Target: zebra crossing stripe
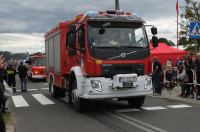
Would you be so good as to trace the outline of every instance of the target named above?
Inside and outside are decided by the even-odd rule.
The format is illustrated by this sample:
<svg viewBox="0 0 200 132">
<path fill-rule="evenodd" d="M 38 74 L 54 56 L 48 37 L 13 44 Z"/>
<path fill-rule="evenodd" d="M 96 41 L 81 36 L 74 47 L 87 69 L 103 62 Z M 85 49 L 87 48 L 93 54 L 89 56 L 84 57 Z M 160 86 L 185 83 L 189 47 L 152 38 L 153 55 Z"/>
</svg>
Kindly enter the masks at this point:
<svg viewBox="0 0 200 132">
<path fill-rule="evenodd" d="M 46 83 L 45 82 L 44 86 L 48 86 L 50 84 Z"/>
<path fill-rule="evenodd" d="M 15 95 L 17 96 L 12 96 L 12 99 L 14 103 L 15 107 L 28 107 L 29 105 L 26 101 L 22 95 Z"/>
<path fill-rule="evenodd" d="M 155 106 L 157 107 L 142 107 L 142 109 L 149 110 L 162 110 L 167 109 L 167 108 L 159 106 Z"/>
<path fill-rule="evenodd" d="M 27 89 L 27 91 L 37 91 L 39 89 Z M 21 90 L 16 90 L 17 92 L 21 92 Z"/>
<path fill-rule="evenodd" d="M 188 108 L 193 106 L 187 105 L 181 104 L 183 105 L 170 105 L 166 107 L 173 108 Z"/>
<path fill-rule="evenodd" d="M 29 91 L 37 91 L 39 89 L 26 89 Z"/>
<path fill-rule="evenodd" d="M 55 104 L 55 103 L 43 95 L 41 94 L 32 94 L 32 95 L 37 101 L 43 105 L 46 105 Z"/>
<path fill-rule="evenodd" d="M 137 112 L 142 110 L 134 108 L 128 108 L 130 109 L 126 108 L 128 109 L 118 109 L 114 111 L 122 113 L 131 112 Z"/>
<path fill-rule="evenodd" d="M 41 90 L 48 90 L 50 88 L 41 88 Z"/>
</svg>

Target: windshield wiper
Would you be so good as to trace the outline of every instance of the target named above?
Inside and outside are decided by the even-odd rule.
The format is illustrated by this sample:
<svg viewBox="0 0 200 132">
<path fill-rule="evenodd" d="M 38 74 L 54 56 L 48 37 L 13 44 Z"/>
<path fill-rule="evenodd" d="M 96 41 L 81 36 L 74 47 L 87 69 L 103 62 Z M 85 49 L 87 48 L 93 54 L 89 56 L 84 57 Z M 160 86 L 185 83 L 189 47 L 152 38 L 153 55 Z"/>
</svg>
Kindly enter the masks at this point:
<svg viewBox="0 0 200 132">
<path fill-rule="evenodd" d="M 114 48 L 112 49 L 117 49 L 130 48 L 144 48 L 146 47 L 133 46 L 103 46 L 99 47 L 92 47 L 95 48 L 99 48 L 104 49 L 108 48 L 109 49 Z"/>
<path fill-rule="evenodd" d="M 146 47 L 136 46 L 117 46 L 120 48 L 144 48 Z"/>
<path fill-rule="evenodd" d="M 96 46 L 98 47 L 92 47 L 95 48 L 100 48 L 104 49 L 108 48 L 111 49 L 109 48 L 119 49 L 121 47 L 115 46 L 98 46 L 100 47 Z"/>
</svg>

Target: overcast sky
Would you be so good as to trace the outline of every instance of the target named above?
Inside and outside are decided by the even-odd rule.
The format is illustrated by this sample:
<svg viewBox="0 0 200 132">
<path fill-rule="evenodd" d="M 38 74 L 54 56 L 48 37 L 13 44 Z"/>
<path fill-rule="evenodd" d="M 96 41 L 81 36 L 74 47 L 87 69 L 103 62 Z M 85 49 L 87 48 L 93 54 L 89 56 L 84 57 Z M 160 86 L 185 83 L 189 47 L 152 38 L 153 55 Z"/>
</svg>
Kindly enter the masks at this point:
<svg viewBox="0 0 200 132">
<path fill-rule="evenodd" d="M 3 51 L 7 50 L 8 51 L 17 53 L 22 52 L 40 52 L 44 51 L 44 35 L 47 31 L 58 23 L 58 22 L 66 20 L 74 17 L 75 15 L 92 10 L 97 11 L 114 9 L 114 4 L 115 0 L 0 0 L 0 50 Z M 176 0 L 120 0 L 120 6 L 121 10 L 131 11 L 138 14 L 145 20 L 147 24 L 151 24 L 155 25 L 158 29 L 158 37 L 164 37 L 171 40 L 176 43 L 176 10 L 175 8 Z M 179 0 L 180 5 L 184 5 L 184 0 Z"/>
</svg>

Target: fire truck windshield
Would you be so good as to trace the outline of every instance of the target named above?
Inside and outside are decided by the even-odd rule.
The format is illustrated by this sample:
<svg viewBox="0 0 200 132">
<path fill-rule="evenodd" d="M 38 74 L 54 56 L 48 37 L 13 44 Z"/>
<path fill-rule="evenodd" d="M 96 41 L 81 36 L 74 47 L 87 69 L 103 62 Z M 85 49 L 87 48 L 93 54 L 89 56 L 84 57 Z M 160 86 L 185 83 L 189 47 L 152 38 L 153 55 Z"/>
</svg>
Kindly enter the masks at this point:
<svg viewBox="0 0 200 132">
<path fill-rule="evenodd" d="M 90 22 L 88 28 L 88 41 L 89 47 L 100 48 L 114 48 L 118 47 L 127 48 L 146 48 L 148 47 L 148 43 L 146 34 L 142 23 L 133 23 L 111 22 Z"/>
<path fill-rule="evenodd" d="M 44 66 L 45 64 L 45 59 L 43 58 L 32 58 L 32 65 L 35 66 Z"/>
</svg>

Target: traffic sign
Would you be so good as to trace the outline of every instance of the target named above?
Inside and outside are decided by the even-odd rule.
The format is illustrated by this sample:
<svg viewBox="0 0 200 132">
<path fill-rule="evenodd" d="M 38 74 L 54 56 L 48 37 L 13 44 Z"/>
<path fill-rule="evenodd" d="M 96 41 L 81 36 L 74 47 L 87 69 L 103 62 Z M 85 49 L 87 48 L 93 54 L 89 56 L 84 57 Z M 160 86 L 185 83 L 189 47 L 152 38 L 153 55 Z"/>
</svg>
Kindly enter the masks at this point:
<svg viewBox="0 0 200 132">
<path fill-rule="evenodd" d="M 193 38 L 200 39 L 200 22 L 190 22 L 190 38 Z"/>
</svg>

